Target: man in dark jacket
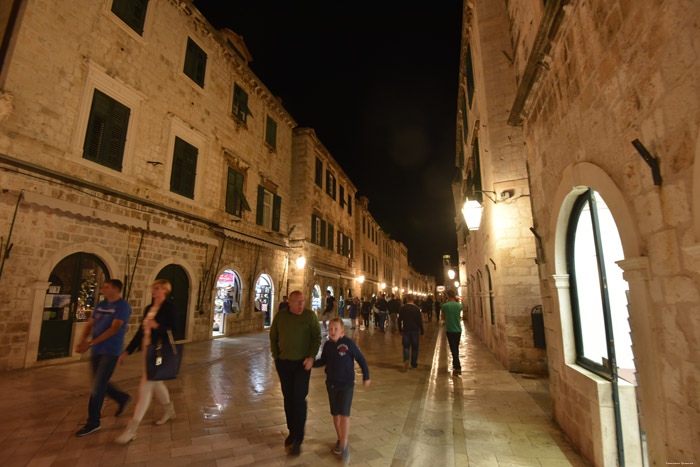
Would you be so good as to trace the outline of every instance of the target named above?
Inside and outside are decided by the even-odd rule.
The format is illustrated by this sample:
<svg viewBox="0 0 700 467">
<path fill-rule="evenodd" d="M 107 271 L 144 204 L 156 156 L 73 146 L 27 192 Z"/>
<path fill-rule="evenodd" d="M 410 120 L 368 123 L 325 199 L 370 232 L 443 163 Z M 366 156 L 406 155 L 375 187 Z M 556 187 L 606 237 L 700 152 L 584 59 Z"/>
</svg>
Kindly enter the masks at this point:
<svg viewBox="0 0 700 467">
<path fill-rule="evenodd" d="M 417 368 L 417 363 L 419 344 L 419 339 L 423 337 L 424 333 L 423 323 L 420 309 L 414 303 L 414 297 L 410 293 L 406 298 L 406 304 L 400 310 L 398 319 L 399 331 L 402 335 L 404 369 L 407 369 L 409 364 L 409 348 L 410 350 L 410 361 L 412 370 Z"/>
<path fill-rule="evenodd" d="M 389 309 L 387 299 L 386 301 L 385 296 L 382 292 L 379 298 L 376 303 L 375 306 L 379 312 L 378 313 L 378 320 L 379 328 L 381 332 L 385 332 L 385 323 L 387 318 L 387 314 Z"/>
</svg>

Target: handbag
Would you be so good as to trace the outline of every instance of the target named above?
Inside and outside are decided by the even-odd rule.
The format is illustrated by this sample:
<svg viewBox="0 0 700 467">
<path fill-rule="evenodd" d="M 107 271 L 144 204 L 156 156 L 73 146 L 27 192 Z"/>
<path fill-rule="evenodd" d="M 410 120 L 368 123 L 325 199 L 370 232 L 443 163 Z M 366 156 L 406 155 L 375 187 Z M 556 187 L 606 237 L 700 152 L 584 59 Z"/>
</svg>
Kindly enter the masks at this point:
<svg viewBox="0 0 700 467">
<path fill-rule="evenodd" d="M 163 380 L 171 380 L 177 378 L 181 363 L 182 356 L 183 344 L 175 344 L 171 330 L 167 330 L 168 338 L 168 342 L 163 343 L 162 339 L 157 343 L 150 343 L 147 348 L 146 361 L 147 379 L 156 381 Z"/>
</svg>

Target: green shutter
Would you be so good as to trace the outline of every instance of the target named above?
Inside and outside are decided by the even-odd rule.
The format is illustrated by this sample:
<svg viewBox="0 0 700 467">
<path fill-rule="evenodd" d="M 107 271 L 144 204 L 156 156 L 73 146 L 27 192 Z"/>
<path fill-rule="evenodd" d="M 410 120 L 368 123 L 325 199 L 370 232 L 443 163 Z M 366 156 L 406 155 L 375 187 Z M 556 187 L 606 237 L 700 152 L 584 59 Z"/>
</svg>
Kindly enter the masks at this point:
<svg viewBox="0 0 700 467">
<path fill-rule="evenodd" d="M 325 220 L 321 220 L 321 225 L 320 246 L 325 246 L 326 244 L 326 224 Z"/>
<path fill-rule="evenodd" d="M 201 87 L 204 87 L 206 69 L 207 55 L 191 38 L 188 38 L 184 68 L 183 72 Z"/>
<path fill-rule="evenodd" d="M 281 197 L 274 194 L 273 201 L 273 206 L 272 229 L 274 231 L 280 231 L 281 202 Z"/>
<path fill-rule="evenodd" d="M 176 136 L 175 140 L 172 169 L 171 173 L 170 188 L 173 192 L 192 199 L 194 198 L 194 192 L 196 176 L 196 168 L 198 153 L 198 149 L 194 146 Z"/>
<path fill-rule="evenodd" d="M 130 113 L 130 109 L 95 88 L 85 139 L 83 157 L 87 159 L 121 172 L 123 156 Z"/>
<path fill-rule="evenodd" d="M 312 213 L 311 220 L 311 242 L 315 244 L 318 243 L 316 228 L 317 220 L 317 216 L 313 214 Z"/>
<path fill-rule="evenodd" d="M 235 215 L 240 216 L 240 209 L 237 209 L 236 202 L 236 179 L 235 175 L 236 173 L 233 169 L 229 168 L 228 170 L 227 185 L 226 193 L 225 210 L 229 213 Z"/>
<path fill-rule="evenodd" d="M 111 11 L 136 32 L 140 35 L 142 35 L 148 3 L 148 0 L 113 0 Z"/>
<path fill-rule="evenodd" d="M 271 146 L 274 150 L 276 147 L 276 140 L 277 124 L 268 114 L 266 124 L 266 134 L 265 136 L 267 144 Z"/>
<path fill-rule="evenodd" d="M 340 185 L 339 196 L 339 203 L 341 207 L 344 207 L 345 205 L 345 197 L 344 186 L 342 185 Z"/>
<path fill-rule="evenodd" d="M 232 112 L 234 115 L 245 123 L 248 115 L 252 115 L 248 107 L 248 95 L 238 84 L 234 84 L 234 88 L 233 105 Z"/>
<path fill-rule="evenodd" d="M 322 176 L 323 169 L 323 165 L 322 161 L 318 158 L 316 158 L 315 179 L 315 183 L 320 187 L 322 187 L 323 181 L 323 174 Z"/>
<path fill-rule="evenodd" d="M 256 223 L 259 225 L 263 225 L 264 217 L 264 195 L 265 191 L 264 187 L 259 185 L 258 188 L 257 209 L 256 214 Z"/>
<path fill-rule="evenodd" d="M 329 222 L 328 227 L 328 239 L 327 246 L 329 250 L 333 251 L 334 243 L 334 227 Z"/>
</svg>

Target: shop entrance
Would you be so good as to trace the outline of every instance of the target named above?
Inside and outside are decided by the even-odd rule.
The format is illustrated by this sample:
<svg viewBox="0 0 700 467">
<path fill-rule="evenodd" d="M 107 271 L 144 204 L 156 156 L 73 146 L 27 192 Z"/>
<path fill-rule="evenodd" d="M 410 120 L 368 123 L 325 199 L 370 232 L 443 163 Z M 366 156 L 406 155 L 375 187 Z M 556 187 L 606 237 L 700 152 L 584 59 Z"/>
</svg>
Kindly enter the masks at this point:
<svg viewBox="0 0 700 467">
<path fill-rule="evenodd" d="M 216 286 L 216 296 L 214 302 L 214 310 L 212 336 L 221 336 L 226 334 L 226 323 L 225 314 L 240 313 L 240 307 L 242 284 L 239 274 L 232 270 L 225 270 L 218 278 Z"/>
<path fill-rule="evenodd" d="M 312 293 L 312 298 L 311 302 L 312 310 L 318 314 L 319 314 L 322 306 L 321 297 L 321 291 L 320 286 L 317 284 L 313 286 Z"/>
<path fill-rule="evenodd" d="M 70 343 L 73 330 L 73 322 L 87 320 L 96 304 L 103 298 L 99 296 L 99 290 L 103 283 L 109 279 L 109 274 L 103 262 L 97 257 L 91 254 L 79 252 L 65 258 L 54 268 L 49 277 L 50 285 L 45 298 L 40 335 L 37 360 L 44 360 L 65 357 L 70 355 Z"/>
<path fill-rule="evenodd" d="M 189 280 L 186 272 L 181 266 L 174 264 L 170 264 L 161 270 L 155 279 L 166 279 L 172 284 L 172 290 L 168 298 L 176 304 L 177 313 L 176 326 L 173 333 L 175 340 L 185 340 L 187 324 L 187 313 L 189 302 Z"/>
<path fill-rule="evenodd" d="M 255 307 L 256 311 L 260 311 L 265 313 L 264 324 L 266 326 L 270 326 L 272 318 L 273 288 L 271 277 L 263 273 L 257 280 L 255 288 Z"/>
</svg>

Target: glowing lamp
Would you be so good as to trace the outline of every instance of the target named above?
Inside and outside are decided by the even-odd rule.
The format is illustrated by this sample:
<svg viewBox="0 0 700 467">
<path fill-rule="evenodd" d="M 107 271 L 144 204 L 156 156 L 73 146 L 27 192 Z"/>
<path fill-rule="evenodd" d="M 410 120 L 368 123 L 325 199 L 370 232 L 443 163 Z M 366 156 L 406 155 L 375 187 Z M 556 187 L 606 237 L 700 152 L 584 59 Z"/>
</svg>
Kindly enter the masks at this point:
<svg viewBox="0 0 700 467">
<path fill-rule="evenodd" d="M 466 223 L 469 230 L 478 230 L 480 225 L 483 208 L 479 202 L 475 200 L 471 200 L 467 198 L 462 210 L 463 215 Z"/>
</svg>

